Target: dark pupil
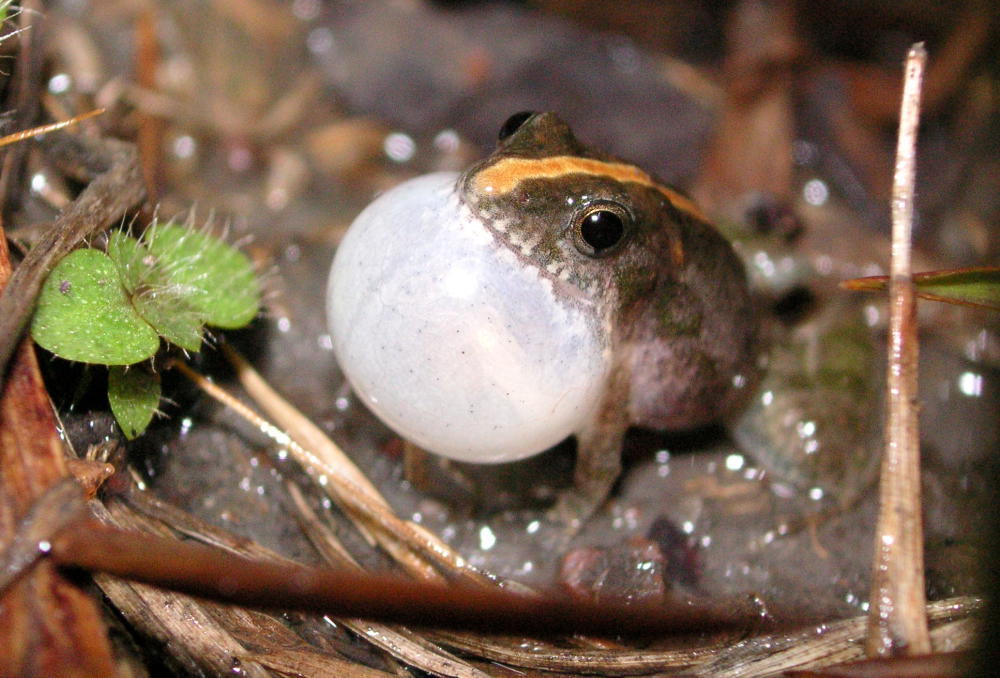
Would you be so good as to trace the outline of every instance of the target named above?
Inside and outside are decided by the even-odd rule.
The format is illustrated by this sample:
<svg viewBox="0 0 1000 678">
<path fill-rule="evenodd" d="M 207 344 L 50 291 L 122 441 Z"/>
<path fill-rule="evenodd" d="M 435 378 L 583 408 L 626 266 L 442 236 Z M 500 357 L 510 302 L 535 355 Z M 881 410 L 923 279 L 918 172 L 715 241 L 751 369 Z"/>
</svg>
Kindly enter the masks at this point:
<svg viewBox="0 0 1000 678">
<path fill-rule="evenodd" d="M 585 217 L 581 225 L 581 235 L 584 241 L 598 253 L 617 244 L 624 234 L 624 225 L 619 215 L 609 210 L 596 210 Z"/>
<path fill-rule="evenodd" d="M 518 130 L 526 120 L 535 114 L 534 111 L 521 111 L 510 116 L 501 127 L 498 135 L 500 141 L 504 141 Z"/>
</svg>

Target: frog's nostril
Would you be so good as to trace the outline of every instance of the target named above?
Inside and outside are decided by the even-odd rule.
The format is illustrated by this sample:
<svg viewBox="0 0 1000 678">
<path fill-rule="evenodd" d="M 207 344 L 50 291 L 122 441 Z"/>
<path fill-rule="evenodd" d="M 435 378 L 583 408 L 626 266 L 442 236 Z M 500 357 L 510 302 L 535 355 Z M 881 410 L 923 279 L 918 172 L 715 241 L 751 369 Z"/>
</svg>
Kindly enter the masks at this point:
<svg viewBox="0 0 1000 678">
<path fill-rule="evenodd" d="M 522 111 L 512 115 L 505 121 L 501 127 L 498 136 L 500 142 L 504 141 L 512 135 L 531 117 L 536 114 L 534 111 Z"/>
</svg>

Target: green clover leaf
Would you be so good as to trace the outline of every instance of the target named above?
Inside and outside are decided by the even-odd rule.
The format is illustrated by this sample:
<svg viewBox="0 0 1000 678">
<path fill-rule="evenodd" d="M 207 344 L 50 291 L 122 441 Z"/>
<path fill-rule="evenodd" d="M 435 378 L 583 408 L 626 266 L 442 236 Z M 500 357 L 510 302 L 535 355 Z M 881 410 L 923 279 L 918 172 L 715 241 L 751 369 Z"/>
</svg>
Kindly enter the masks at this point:
<svg viewBox="0 0 1000 678">
<path fill-rule="evenodd" d="M 153 222 L 138 240 L 122 231 L 110 234 L 107 253 L 94 249 L 76 250 L 57 264 L 43 286 L 31 329 L 35 342 L 55 354 L 68 360 L 109 365 L 108 394 L 111 410 L 128 438 L 134 438 L 143 432 L 151 420 L 160 399 L 160 378 L 148 369 L 123 367 L 153 357 L 163 339 L 188 351 L 200 350 L 205 323 L 230 330 L 247 325 L 259 312 L 261 291 L 250 260 L 241 252 L 206 233 L 168 223 Z"/>
<path fill-rule="evenodd" d="M 128 439 L 134 439 L 146 429 L 157 409 L 161 394 L 160 375 L 140 366 L 125 367 L 113 366 L 109 369 L 108 380 L 108 398 L 111 409 L 119 425 Z"/>
<path fill-rule="evenodd" d="M 206 233 L 169 223 L 155 223 L 143 233 L 142 242 L 158 259 L 169 272 L 171 280 L 184 291 L 184 295 L 194 308 L 203 313 L 207 324 L 226 329 L 234 329 L 248 324 L 259 313 L 261 292 L 252 264 L 245 254 Z"/>
<path fill-rule="evenodd" d="M 127 365 L 149 358 L 157 351 L 160 343 L 158 334 L 134 309 L 121 283 L 114 263 L 105 253 L 92 249 L 81 249 L 73 252 L 61 260 L 49 275 L 40 294 L 31 329 L 35 342 L 62 358 L 82 362 L 111 365 Z"/>
<path fill-rule="evenodd" d="M 173 279 L 163 262 L 139 241 L 119 231 L 111 234 L 108 245 L 108 254 L 115 263 L 123 286 L 126 290 L 137 313 L 147 322 L 167 341 L 189 351 L 199 351 L 202 341 L 202 329 L 206 320 L 205 315 L 191 303 L 189 291 Z"/>
</svg>

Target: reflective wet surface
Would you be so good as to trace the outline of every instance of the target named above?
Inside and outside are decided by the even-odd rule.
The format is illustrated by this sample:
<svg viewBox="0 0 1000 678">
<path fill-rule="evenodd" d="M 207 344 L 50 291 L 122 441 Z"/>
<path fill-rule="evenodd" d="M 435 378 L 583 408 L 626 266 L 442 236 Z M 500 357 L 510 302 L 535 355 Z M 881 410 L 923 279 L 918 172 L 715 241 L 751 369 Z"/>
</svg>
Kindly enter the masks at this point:
<svg viewBox="0 0 1000 678">
<path fill-rule="evenodd" d="M 203 5 L 196 14 L 166 11 L 159 19 L 163 45 L 160 101 L 133 90 L 130 96 L 165 119 L 163 213 L 217 210 L 264 271 L 268 311 L 253 329 L 231 337 L 278 390 L 344 447 L 402 514 L 434 530 L 481 568 L 536 584 L 564 580 L 592 590 L 609 577 L 640 594 L 662 587 L 715 597 L 758 595 L 771 607 L 817 616 L 845 616 L 866 609 L 875 505 L 866 464 L 879 439 L 858 431 L 879 413 L 847 411 L 859 401 L 852 391 L 834 388 L 822 420 L 784 410 L 768 415 L 800 443 L 803 459 L 783 459 L 794 466 L 819 449 L 847 447 L 845 459 L 800 483 L 774 472 L 779 463 L 736 446 L 723 426 L 678 437 L 636 431 L 627 444 L 625 471 L 609 505 L 568 543 L 562 529 L 545 521 L 540 506 L 571 479 L 571 445 L 515 465 L 463 469 L 473 489 L 450 500 L 415 490 L 402 475 L 401 442 L 351 394 L 335 362 L 324 313 L 326 279 L 334 250 L 351 218 L 379 191 L 407 177 L 437 169 L 457 169 L 484 154 L 499 124 L 516 109 L 553 107 L 574 124 L 582 138 L 645 164 L 668 180 L 692 179 L 714 112 L 665 80 L 658 60 L 624 38 L 593 38 L 593 49 L 578 49 L 591 34 L 552 18 L 553 31 L 518 29 L 536 21 L 511 8 L 456 16 L 391 9 L 376 17 L 363 3 L 297 3 L 271 28 L 252 23 L 236 26 Z M 937 597 L 975 590 L 971 572 L 979 554 L 987 471 L 998 447 L 998 351 L 995 318 L 965 309 L 928 309 L 921 351 L 929 587 Z M 210 521 L 307 561 L 315 558 L 292 518 L 284 482 L 306 482 L 293 464 L 225 412 L 180 385 L 175 405 L 133 451 L 154 492 Z M 838 159 L 810 136 L 799 140 L 795 204 L 806 233 L 778 254 L 747 245 L 744 250 L 759 276 L 781 288 L 803 268 L 819 272 L 809 281 L 817 308 L 828 308 L 838 279 L 875 273 L 888 252 L 884 238 L 845 207 L 842 187 L 823 171 Z M 97 99 L 113 97 L 128 33 L 96 30 L 96 26 L 128 26 L 129 11 L 68 1 L 63 10 L 104 65 L 91 84 L 79 59 L 53 75 L 48 88 L 58 98 L 86 88 Z M 947 214 L 939 220 L 959 231 L 953 238 L 942 225 L 930 243 L 953 243 L 943 254 L 970 251 L 977 227 Z M 872 296 L 845 308 L 878 343 L 886 306 Z M 813 329 L 808 313 L 801 323 L 778 319 L 775 331 L 798 336 L 807 351 Z M 878 384 L 882 369 L 877 362 L 849 367 Z M 765 388 L 756 401 L 767 411 L 787 401 L 768 397 Z M 218 359 L 207 358 L 203 368 L 226 374 Z M 402 32 L 418 20 L 425 32 Z M 282 29 L 280 39 L 256 33 Z"/>
</svg>

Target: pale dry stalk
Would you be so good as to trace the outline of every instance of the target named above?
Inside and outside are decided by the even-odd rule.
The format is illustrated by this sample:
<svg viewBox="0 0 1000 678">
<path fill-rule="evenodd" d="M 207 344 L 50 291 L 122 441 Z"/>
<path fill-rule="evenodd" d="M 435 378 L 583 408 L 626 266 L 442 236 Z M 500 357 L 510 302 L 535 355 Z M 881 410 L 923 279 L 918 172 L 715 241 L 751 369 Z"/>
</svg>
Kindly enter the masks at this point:
<svg viewBox="0 0 1000 678">
<path fill-rule="evenodd" d="M 867 646 L 868 655 L 874 657 L 923 654 L 931 652 L 926 612 L 921 505 L 917 387 L 918 347 L 916 337 L 915 297 L 910 260 L 916 156 L 916 140 L 919 124 L 921 87 L 927 56 L 922 42 L 911 46 L 906 62 L 892 202 L 892 253 L 890 295 L 890 321 L 887 380 L 888 389 L 886 439 L 880 482 L 880 506 L 877 526 Z"/>
</svg>

